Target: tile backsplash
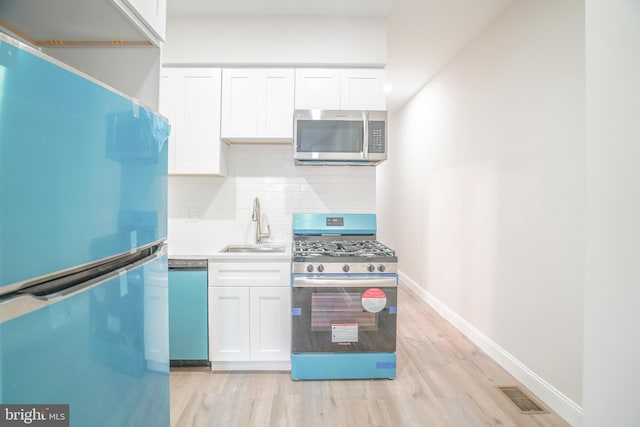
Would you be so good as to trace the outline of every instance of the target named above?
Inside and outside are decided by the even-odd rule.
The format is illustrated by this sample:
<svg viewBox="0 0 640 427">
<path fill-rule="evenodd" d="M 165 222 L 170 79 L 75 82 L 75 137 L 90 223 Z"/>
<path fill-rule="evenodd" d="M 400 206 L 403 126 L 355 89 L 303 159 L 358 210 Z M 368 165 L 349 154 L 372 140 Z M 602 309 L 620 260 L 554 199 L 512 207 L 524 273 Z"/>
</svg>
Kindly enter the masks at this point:
<svg viewBox="0 0 640 427">
<path fill-rule="evenodd" d="M 255 222 L 251 220 L 254 197 L 260 198 L 264 232 L 270 226 L 271 236 L 266 242 L 289 242 L 291 238 L 291 214 L 300 212 L 365 213 L 375 212 L 376 179 L 375 167 L 359 166 L 294 166 L 291 145 L 230 145 L 227 156 L 227 177 L 169 176 L 168 213 L 169 255 L 208 255 L 216 252 L 229 243 L 255 243 Z"/>
</svg>

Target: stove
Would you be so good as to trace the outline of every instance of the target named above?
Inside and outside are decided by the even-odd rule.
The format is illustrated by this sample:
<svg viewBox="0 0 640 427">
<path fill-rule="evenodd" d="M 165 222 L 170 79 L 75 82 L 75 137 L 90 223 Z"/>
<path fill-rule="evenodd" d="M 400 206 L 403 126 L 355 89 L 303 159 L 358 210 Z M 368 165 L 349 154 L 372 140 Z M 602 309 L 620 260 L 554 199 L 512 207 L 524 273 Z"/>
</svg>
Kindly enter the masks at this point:
<svg viewBox="0 0 640 427">
<path fill-rule="evenodd" d="M 394 378 L 396 370 L 395 348 L 396 344 L 397 294 L 397 258 L 394 251 L 376 239 L 376 218 L 374 214 L 294 214 L 292 250 L 292 351 L 291 362 L 293 379 L 337 379 Z"/>
</svg>

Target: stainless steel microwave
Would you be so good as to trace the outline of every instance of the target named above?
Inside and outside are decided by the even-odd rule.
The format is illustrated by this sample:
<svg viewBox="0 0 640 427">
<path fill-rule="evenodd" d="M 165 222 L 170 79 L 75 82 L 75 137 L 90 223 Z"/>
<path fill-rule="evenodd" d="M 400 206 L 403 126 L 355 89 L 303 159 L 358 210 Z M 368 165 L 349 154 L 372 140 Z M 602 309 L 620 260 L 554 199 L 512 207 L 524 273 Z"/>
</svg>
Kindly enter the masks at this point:
<svg viewBox="0 0 640 427">
<path fill-rule="evenodd" d="M 369 165 L 374 165 L 387 159 L 387 146 L 386 129 L 387 111 L 319 110 L 296 110 L 294 114 L 294 160 L 296 164 Z"/>
</svg>

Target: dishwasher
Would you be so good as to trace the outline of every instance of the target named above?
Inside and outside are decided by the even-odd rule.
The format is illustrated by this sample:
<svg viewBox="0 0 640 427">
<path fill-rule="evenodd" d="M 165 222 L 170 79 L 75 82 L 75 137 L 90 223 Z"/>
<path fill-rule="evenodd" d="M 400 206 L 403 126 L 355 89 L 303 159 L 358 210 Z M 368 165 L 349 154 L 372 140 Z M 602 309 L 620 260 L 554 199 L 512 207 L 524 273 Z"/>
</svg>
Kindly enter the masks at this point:
<svg viewBox="0 0 640 427">
<path fill-rule="evenodd" d="M 200 367 L 211 366 L 208 357 L 208 272 L 206 259 L 169 259 L 169 350 L 171 367 Z"/>
</svg>

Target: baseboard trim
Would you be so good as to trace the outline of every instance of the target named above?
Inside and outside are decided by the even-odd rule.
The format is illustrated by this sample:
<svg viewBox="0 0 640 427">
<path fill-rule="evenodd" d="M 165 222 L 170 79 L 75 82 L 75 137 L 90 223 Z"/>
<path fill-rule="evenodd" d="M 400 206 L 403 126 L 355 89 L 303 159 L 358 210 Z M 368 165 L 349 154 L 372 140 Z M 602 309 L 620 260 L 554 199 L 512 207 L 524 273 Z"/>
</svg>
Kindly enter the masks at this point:
<svg viewBox="0 0 640 427">
<path fill-rule="evenodd" d="M 291 363 L 288 359 L 287 361 L 211 361 L 211 371 L 291 371 Z"/>
<path fill-rule="evenodd" d="M 405 285 L 409 288 L 463 334 L 532 392 L 545 404 L 552 409 L 573 426 L 581 426 L 583 411 L 581 407 L 542 378 L 488 337 L 422 287 L 418 283 L 402 272 L 398 272 L 401 285 Z"/>
</svg>

